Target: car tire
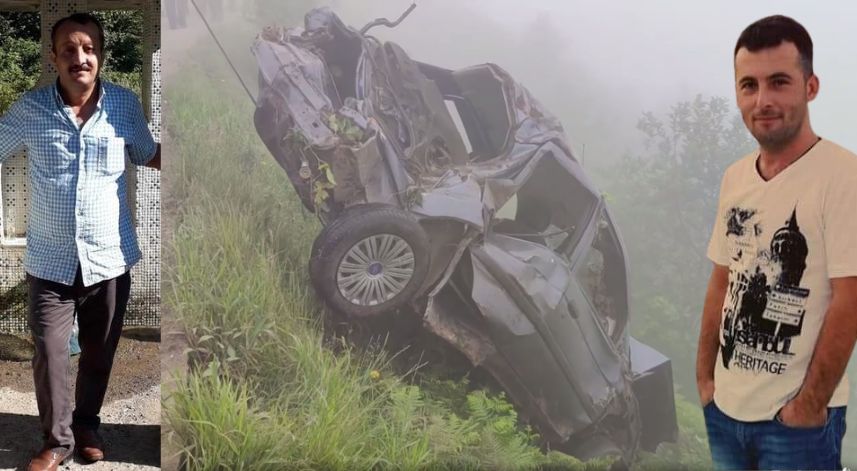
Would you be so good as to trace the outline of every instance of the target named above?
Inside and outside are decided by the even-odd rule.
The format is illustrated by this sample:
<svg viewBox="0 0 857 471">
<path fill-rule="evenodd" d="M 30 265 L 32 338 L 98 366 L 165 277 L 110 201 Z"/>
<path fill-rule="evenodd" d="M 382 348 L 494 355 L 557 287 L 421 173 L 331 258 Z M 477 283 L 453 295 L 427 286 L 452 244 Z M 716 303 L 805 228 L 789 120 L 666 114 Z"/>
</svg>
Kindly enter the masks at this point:
<svg viewBox="0 0 857 471">
<path fill-rule="evenodd" d="M 413 214 L 393 206 L 381 204 L 364 204 L 345 209 L 337 219 L 325 227 L 314 242 L 309 265 L 310 278 L 314 288 L 331 309 L 352 319 L 363 319 L 372 318 L 396 311 L 406 306 L 419 294 L 428 272 L 429 264 L 429 240 L 427 234 Z"/>
</svg>

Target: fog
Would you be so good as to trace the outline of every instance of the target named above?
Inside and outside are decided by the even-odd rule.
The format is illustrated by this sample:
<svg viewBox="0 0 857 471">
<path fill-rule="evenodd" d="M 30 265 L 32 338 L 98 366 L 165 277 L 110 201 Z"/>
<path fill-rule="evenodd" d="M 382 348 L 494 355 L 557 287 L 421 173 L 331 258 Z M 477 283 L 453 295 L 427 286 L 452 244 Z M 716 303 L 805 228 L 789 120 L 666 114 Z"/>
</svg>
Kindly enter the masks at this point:
<svg viewBox="0 0 857 471">
<path fill-rule="evenodd" d="M 507 0 L 419 1 L 416 9 L 395 29 L 377 27 L 372 34 L 401 43 L 413 58 L 452 68 L 492 61 L 509 70 L 552 110 L 552 102 L 576 96 L 570 104 L 587 116 L 567 117 L 557 109 L 578 152 L 584 140 L 587 146 L 587 159 L 612 160 L 636 142 L 635 124 L 643 111 L 661 112 L 680 100 L 689 100 L 698 94 L 727 97 L 734 104 L 732 52 L 741 30 L 757 18 L 778 13 L 794 17 L 809 30 L 815 45 L 814 66 L 822 84 L 819 96 L 811 106 L 812 123 L 817 133 L 852 149 L 857 149 L 853 112 L 857 105 L 857 91 L 851 78 L 857 73 L 857 30 L 852 26 L 857 18 L 857 3 L 842 1 L 815 3 L 796 1 L 721 1 L 717 2 L 633 1 L 594 2 L 588 1 L 531 0 L 526 2 Z M 359 27 L 378 16 L 396 18 L 411 2 L 399 0 L 340 1 L 330 3 L 346 23 Z M 545 46 L 544 50 L 520 47 L 524 44 Z"/>
<path fill-rule="evenodd" d="M 825 1 L 824 7 L 800 1 L 760 1 L 680 2 L 659 0 L 644 2 L 622 1 L 607 2 L 544 0 L 435 0 L 418 2 L 417 7 L 397 28 L 376 27 L 370 32 L 381 39 L 397 41 L 414 59 L 453 69 L 491 61 L 506 69 L 560 118 L 579 158 L 585 150 L 585 162 L 611 162 L 634 151 L 642 138 L 635 126 L 643 111 L 665 114 L 673 104 L 699 96 L 727 98 L 735 111 L 732 56 L 734 44 L 742 29 L 758 18 L 777 13 L 789 15 L 803 23 L 813 37 L 815 48 L 814 68 L 821 81 L 820 93 L 809 109 L 814 129 L 819 135 L 857 150 L 857 133 L 853 133 L 851 110 L 857 108 L 857 91 L 850 79 L 857 71 L 857 30 L 852 25 L 857 16 L 857 2 Z M 248 18 L 255 18 L 256 27 L 279 23 L 295 27 L 306 9 L 315 4 L 333 7 L 345 23 L 358 28 L 378 17 L 396 18 L 412 3 L 408 0 L 303 0 L 288 3 L 292 8 L 283 8 L 279 2 L 244 0 L 242 15 L 228 7 L 224 21 L 212 23 L 216 35 L 230 35 L 230 23 L 246 27 Z M 254 62 L 247 53 L 252 36 L 225 43 L 228 54 L 241 66 L 243 78 L 252 86 L 255 82 Z M 188 35 L 164 28 L 164 60 L 169 66 L 170 48 L 179 47 Z M 195 36 L 210 41 L 194 9 L 190 6 L 188 27 L 197 30 Z M 272 7 L 261 16 L 257 5 L 264 4 Z"/>
<path fill-rule="evenodd" d="M 645 111 L 664 119 L 674 105 L 700 96 L 726 98 L 734 114 L 733 49 L 740 32 L 753 21 L 770 14 L 786 14 L 806 26 L 815 44 L 814 68 L 821 84 L 819 95 L 809 107 L 814 132 L 857 152 L 857 134 L 854 129 L 857 94 L 852 78 L 857 72 L 857 27 L 857 2 L 825 1 L 822 5 L 799 1 L 739 1 L 699 2 L 635 1 L 587 2 L 576 0 L 435 0 L 418 2 L 417 8 L 396 28 L 375 27 L 370 33 L 380 39 L 397 41 L 413 59 L 451 69 L 487 62 L 497 63 L 528 88 L 538 100 L 559 117 L 578 157 L 600 184 L 625 183 L 604 170 L 625 156 L 638 154 L 644 136 L 636 126 Z M 248 52 L 254 34 L 266 25 L 281 22 L 286 26 L 298 26 L 307 7 L 326 4 L 333 8 L 345 23 L 358 29 L 376 17 L 397 18 L 412 3 L 408 0 L 295 0 L 287 10 L 278 0 L 243 0 L 247 10 L 241 16 L 232 11 L 223 22 L 212 25 L 252 90 L 256 80 L 255 62 Z M 704 293 L 703 282 L 688 296 L 696 301 L 679 305 L 673 298 L 679 289 L 671 285 L 658 287 L 677 306 L 679 322 L 663 331 L 698 332 L 697 322 Z M 211 42 L 191 8 L 188 32 L 164 31 L 164 64 L 169 66 L 171 49 L 187 46 L 191 37 Z M 689 231 L 702 247 L 707 240 L 715 208 L 703 209 Z M 680 266 L 681 278 L 707 275 L 710 267 L 699 249 L 699 263 Z M 638 241 L 656 236 L 625 223 L 626 245 L 647 248 Z M 846 437 L 845 452 L 857 460 L 857 440 L 853 433 Z M 673 360 L 691 363 L 695 352 L 690 346 Z M 693 367 L 686 365 L 675 375 L 693 379 Z M 646 264 L 631 258 L 630 271 L 636 274 Z M 263 4 L 273 7 L 260 16 L 257 6 Z M 857 373 L 857 359 L 852 358 L 850 370 Z M 694 398 L 693 387 L 686 387 L 685 396 Z M 698 207 L 677 205 L 690 213 Z M 849 421 L 854 422 L 853 394 Z M 222 57 L 212 55 L 208 59 L 222 61 Z M 251 16 L 257 24 L 248 28 Z M 851 373 L 852 386 L 857 374 Z"/>
</svg>

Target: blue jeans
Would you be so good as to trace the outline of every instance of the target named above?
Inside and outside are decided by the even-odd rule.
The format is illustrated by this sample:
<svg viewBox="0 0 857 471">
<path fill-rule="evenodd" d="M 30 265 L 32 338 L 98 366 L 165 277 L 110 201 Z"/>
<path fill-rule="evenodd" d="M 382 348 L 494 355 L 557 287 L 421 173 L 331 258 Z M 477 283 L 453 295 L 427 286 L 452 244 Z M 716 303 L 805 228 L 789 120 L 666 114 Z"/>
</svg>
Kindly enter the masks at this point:
<svg viewBox="0 0 857 471">
<path fill-rule="evenodd" d="M 846 428 L 845 419 L 846 407 L 828 408 L 828 421 L 823 426 L 810 428 L 795 428 L 784 425 L 778 419 L 755 422 L 744 422 L 733 419 L 725 414 L 712 401 L 703 408 L 708 436 L 709 446 L 716 469 L 728 470 L 771 469 L 800 469 L 825 470 L 842 469 L 841 462 L 842 443 Z"/>
</svg>

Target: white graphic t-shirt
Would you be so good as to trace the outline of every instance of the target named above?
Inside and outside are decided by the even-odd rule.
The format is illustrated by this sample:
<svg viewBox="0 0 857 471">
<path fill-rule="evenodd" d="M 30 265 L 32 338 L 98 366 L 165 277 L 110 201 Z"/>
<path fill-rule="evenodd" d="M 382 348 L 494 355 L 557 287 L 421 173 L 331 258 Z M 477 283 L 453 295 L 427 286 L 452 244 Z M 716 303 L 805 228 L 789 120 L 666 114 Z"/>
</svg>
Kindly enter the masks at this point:
<svg viewBox="0 0 857 471">
<path fill-rule="evenodd" d="M 757 152 L 747 156 L 728 167 L 722 181 L 717 217 L 707 255 L 714 263 L 729 267 L 729 281 L 721 318 L 720 348 L 715 369 L 715 402 L 729 417 L 744 421 L 772 420 L 779 409 L 797 394 L 804 380 L 831 297 L 830 278 L 857 276 L 857 155 L 827 140 L 821 140 L 804 155 L 768 181 L 763 180 L 756 169 Z M 843 376 L 832 397 L 830 407 L 846 405 L 848 396 L 848 380 Z"/>
</svg>

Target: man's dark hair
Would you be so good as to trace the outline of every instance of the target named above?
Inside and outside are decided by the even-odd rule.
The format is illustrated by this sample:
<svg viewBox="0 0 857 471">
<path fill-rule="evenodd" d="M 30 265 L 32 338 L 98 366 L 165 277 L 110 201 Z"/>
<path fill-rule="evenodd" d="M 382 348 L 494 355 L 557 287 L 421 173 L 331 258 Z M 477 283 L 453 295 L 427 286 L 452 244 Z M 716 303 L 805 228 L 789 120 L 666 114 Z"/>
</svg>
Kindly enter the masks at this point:
<svg viewBox="0 0 857 471">
<path fill-rule="evenodd" d="M 75 13 L 57 21 L 52 27 L 51 32 L 51 47 L 54 52 L 56 52 L 56 34 L 58 30 L 64 23 L 71 22 L 82 25 L 95 24 L 98 30 L 99 52 L 103 52 L 105 44 L 104 31 L 100 22 L 94 15 L 87 13 Z"/>
<path fill-rule="evenodd" d="M 810 35 L 802 25 L 790 17 L 779 15 L 773 15 L 761 19 L 748 26 L 741 34 L 736 44 L 733 58 L 742 47 L 751 52 L 755 52 L 764 49 L 777 47 L 785 41 L 793 43 L 799 52 L 800 65 L 804 72 L 806 78 L 813 74 L 813 45 Z"/>
</svg>

